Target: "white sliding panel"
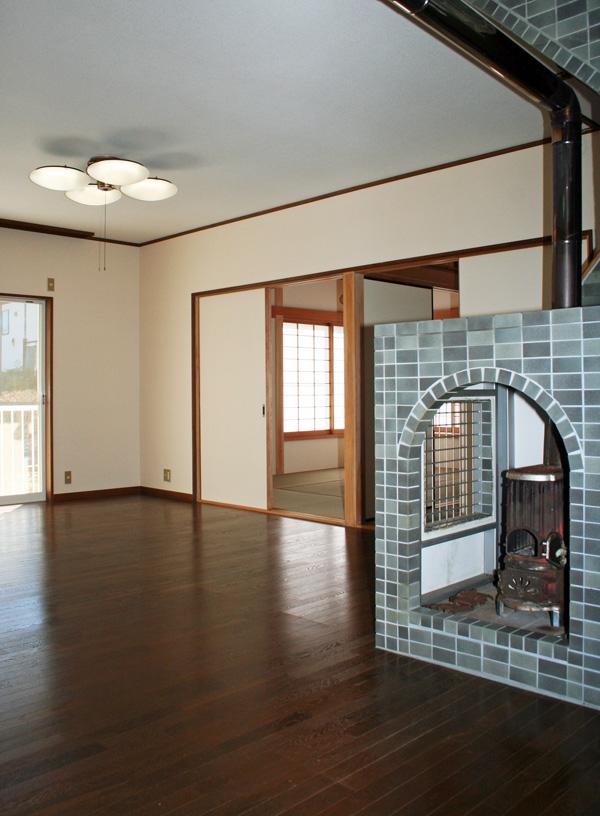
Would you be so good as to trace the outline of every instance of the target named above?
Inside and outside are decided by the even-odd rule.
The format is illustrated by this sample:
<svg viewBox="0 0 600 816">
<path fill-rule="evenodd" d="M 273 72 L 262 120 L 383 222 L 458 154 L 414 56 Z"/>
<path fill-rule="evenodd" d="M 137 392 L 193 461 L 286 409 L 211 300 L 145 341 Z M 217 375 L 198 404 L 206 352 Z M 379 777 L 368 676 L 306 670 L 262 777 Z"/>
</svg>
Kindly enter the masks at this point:
<svg viewBox="0 0 600 816">
<path fill-rule="evenodd" d="M 200 410 L 201 432 L 201 499 L 266 509 L 267 504 L 266 418 L 263 413 L 266 400 L 265 303 L 265 290 L 259 289 L 200 298 Z"/>
</svg>

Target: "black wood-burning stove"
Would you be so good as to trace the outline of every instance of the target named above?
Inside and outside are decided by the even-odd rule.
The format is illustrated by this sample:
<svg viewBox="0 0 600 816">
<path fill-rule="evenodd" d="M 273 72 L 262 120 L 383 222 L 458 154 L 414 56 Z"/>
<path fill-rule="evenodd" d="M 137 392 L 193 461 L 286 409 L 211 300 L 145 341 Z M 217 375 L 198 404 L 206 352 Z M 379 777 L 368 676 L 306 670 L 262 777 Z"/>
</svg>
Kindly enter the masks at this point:
<svg viewBox="0 0 600 816">
<path fill-rule="evenodd" d="M 561 468 L 553 465 L 536 465 L 507 470 L 505 474 L 503 498 L 505 523 L 497 576 L 496 610 L 499 615 L 503 614 L 505 606 L 519 611 L 532 612 L 550 612 L 552 627 L 562 626 L 565 599 L 564 590 L 565 584 L 564 577 L 567 560 L 567 549 L 564 536 L 564 482 Z"/>
</svg>

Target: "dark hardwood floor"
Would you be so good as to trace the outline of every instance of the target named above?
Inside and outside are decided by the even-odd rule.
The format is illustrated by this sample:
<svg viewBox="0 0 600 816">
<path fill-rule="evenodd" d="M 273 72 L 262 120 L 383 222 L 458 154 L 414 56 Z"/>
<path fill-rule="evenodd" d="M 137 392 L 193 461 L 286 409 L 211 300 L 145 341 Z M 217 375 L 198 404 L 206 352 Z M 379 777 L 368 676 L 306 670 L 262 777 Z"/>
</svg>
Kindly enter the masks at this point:
<svg viewBox="0 0 600 816">
<path fill-rule="evenodd" d="M 600 812 L 600 714 L 416 661 L 373 650 L 373 549 L 371 533 L 211 507 L 201 508 L 144 496 L 100 501 L 26 506 L 0 514 L 0 814 L 60 816 L 176 814 L 180 816 L 364 815 L 441 816 L 597 816 Z"/>
</svg>

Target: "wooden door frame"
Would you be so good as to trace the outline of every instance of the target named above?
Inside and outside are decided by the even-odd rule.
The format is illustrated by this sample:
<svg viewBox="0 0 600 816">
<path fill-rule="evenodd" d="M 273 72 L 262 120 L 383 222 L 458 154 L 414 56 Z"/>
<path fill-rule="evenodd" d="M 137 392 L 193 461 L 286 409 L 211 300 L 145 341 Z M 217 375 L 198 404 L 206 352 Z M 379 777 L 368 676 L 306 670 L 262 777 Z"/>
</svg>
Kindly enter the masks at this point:
<svg viewBox="0 0 600 816">
<path fill-rule="evenodd" d="M 362 347 L 361 339 L 364 314 L 363 292 L 364 288 L 364 276 L 356 272 L 345 272 L 342 279 L 343 295 L 344 356 L 345 412 L 344 459 L 344 510 L 346 523 L 350 526 L 360 526 L 363 520 L 362 449 L 362 393 L 361 389 Z"/>
<path fill-rule="evenodd" d="M 273 398 L 274 394 L 273 383 L 273 367 L 274 335 L 272 327 L 273 322 L 272 315 L 272 308 L 276 301 L 277 297 L 272 287 L 265 287 L 264 291 L 265 311 L 265 396 L 266 450 L 267 494 L 267 510 L 271 510 L 273 502 L 273 462 L 274 458 L 273 443 Z"/>
<path fill-rule="evenodd" d="M 249 290 L 261 289 L 265 290 L 265 337 L 266 401 L 267 509 L 245 508 L 273 515 L 319 521 L 345 526 L 360 526 L 362 521 L 361 439 L 360 364 L 363 276 L 353 271 L 342 273 L 321 273 L 253 284 L 192 293 L 191 298 L 191 334 L 193 481 L 193 500 L 200 504 L 211 503 L 202 499 L 201 463 L 200 298 Z M 344 436 L 344 456 L 345 514 L 344 521 L 272 509 L 272 481 L 274 452 L 272 443 L 273 429 L 273 400 L 272 369 L 274 334 L 272 330 L 271 306 L 278 296 L 273 291 L 285 285 L 330 279 L 340 282 L 344 292 L 343 319 L 345 342 L 345 398 L 346 418 Z M 349 473 L 346 464 L 349 460 L 350 466 Z"/>
<path fill-rule="evenodd" d="M 13 293 L 0 293 L 0 298 L 8 300 L 12 299 L 39 302 L 44 304 L 44 350 L 45 382 L 45 402 L 44 411 L 45 433 L 45 487 L 46 501 L 51 503 L 54 499 L 54 473 L 53 468 L 54 464 L 53 449 L 53 297 L 41 295 L 29 295 Z"/>
</svg>

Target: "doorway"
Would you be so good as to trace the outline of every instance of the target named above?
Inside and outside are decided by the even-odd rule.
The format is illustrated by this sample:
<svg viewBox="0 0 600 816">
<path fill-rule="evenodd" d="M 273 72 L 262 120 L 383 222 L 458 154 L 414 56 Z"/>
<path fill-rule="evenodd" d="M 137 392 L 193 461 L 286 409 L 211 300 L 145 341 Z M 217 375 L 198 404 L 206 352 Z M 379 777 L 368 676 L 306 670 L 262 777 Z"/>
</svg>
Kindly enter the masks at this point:
<svg viewBox="0 0 600 816">
<path fill-rule="evenodd" d="M 270 364 L 267 375 L 270 380 L 270 425 L 272 455 L 269 459 L 272 509 L 340 521 L 345 519 L 344 493 L 345 481 L 344 456 L 345 450 L 345 332 L 343 321 L 343 283 L 339 277 L 283 284 L 270 290 L 269 343 Z"/>
<path fill-rule="evenodd" d="M 0 504 L 5 505 L 46 500 L 51 487 L 50 447 L 48 443 L 49 431 L 49 398 L 50 374 L 48 370 L 48 359 L 50 351 L 51 313 L 51 299 L 33 298 L 10 295 L 0 295 Z"/>
<path fill-rule="evenodd" d="M 353 526 L 361 523 L 360 411 L 358 402 L 360 391 L 360 322 L 362 315 L 362 276 L 348 271 L 341 274 L 327 273 L 196 293 L 192 293 L 192 371 L 193 499 L 199 503 L 247 509 L 270 514 L 315 519 Z M 273 290 L 287 283 L 331 279 L 343 294 L 343 305 L 336 319 L 344 328 L 343 358 L 343 387 L 338 390 L 338 408 L 343 398 L 344 428 L 335 434 L 343 448 L 343 469 L 336 464 L 333 482 L 343 473 L 343 485 L 336 484 L 335 491 L 343 493 L 343 513 L 335 516 L 282 510 L 273 505 L 274 416 L 272 368 L 274 364 L 273 323 Z"/>
</svg>

